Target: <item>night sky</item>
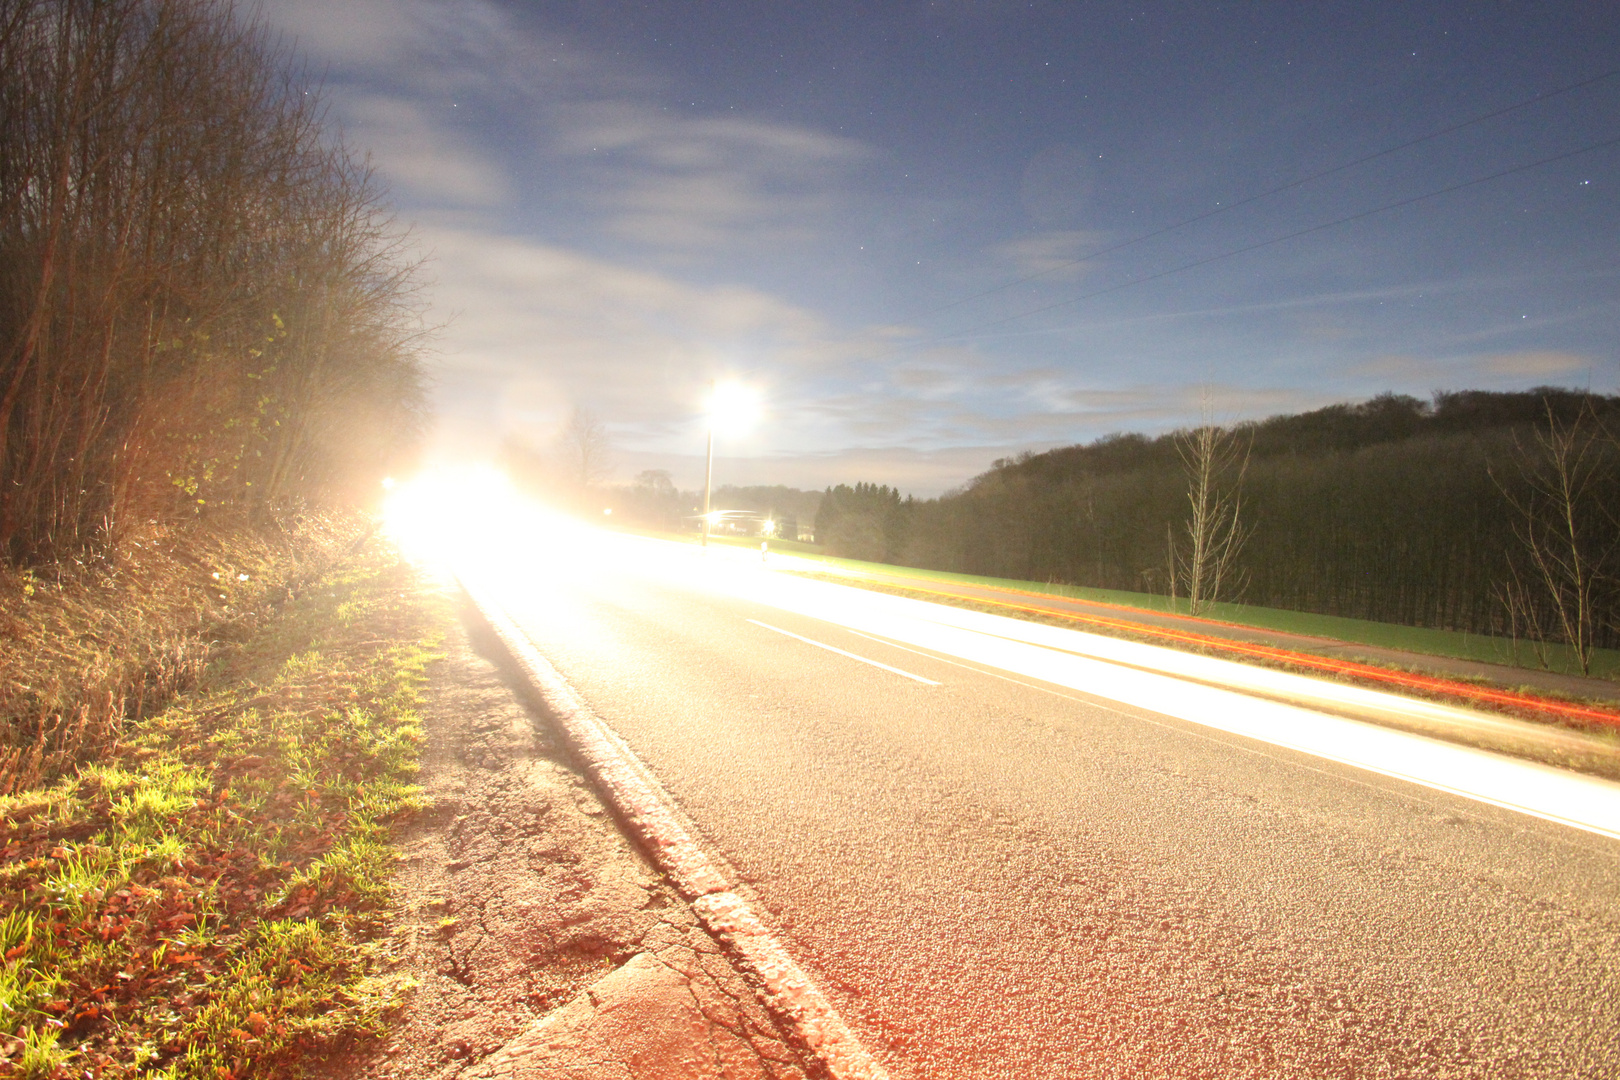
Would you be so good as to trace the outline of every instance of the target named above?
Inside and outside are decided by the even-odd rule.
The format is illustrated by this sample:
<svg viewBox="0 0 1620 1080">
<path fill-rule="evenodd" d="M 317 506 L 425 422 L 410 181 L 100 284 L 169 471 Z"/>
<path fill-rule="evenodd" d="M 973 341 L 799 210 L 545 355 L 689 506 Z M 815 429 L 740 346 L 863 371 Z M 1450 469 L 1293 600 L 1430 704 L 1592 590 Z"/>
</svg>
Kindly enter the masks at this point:
<svg viewBox="0 0 1620 1080">
<path fill-rule="evenodd" d="M 864 480 L 934 495 L 1010 453 L 1198 422 L 1203 401 L 1225 422 L 1397 392 L 1566 385 L 1615 392 L 1620 366 L 1620 6 L 1612 2 L 1105 3 L 911 2 L 496 3 L 489 0 L 271 0 L 263 17 L 298 41 L 352 147 L 368 152 L 430 265 L 440 449 L 464 455 L 490 451 L 505 436 L 544 446 L 576 405 L 608 424 L 621 480 L 645 468 L 669 468 L 684 487 L 700 484 L 705 382 L 732 374 L 759 386 L 769 411 L 751 433 L 722 441 L 716 482 L 821 485 Z"/>
</svg>

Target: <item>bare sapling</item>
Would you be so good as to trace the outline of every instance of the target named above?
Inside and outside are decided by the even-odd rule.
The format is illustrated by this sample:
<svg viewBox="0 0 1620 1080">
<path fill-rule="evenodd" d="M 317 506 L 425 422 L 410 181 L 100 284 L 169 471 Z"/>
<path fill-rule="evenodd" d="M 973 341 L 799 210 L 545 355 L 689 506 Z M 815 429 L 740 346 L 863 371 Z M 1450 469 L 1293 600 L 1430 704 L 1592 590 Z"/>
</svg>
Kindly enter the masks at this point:
<svg viewBox="0 0 1620 1080">
<path fill-rule="evenodd" d="M 1516 627 L 1523 626 L 1534 644 L 1550 636 L 1568 646 L 1583 676 L 1590 673 L 1597 631 L 1597 592 L 1616 546 L 1612 521 L 1605 521 L 1598 490 L 1608 457 L 1602 429 L 1588 400 L 1569 421 L 1558 417 L 1549 400 L 1546 404 L 1546 425 L 1536 427 L 1528 442 L 1516 439 L 1513 460 L 1518 483 L 1509 483 L 1492 473 L 1511 510 L 1521 564 L 1510 569 L 1514 581 L 1499 592 Z M 1537 656 L 1546 664 L 1545 647 L 1537 643 Z"/>
<path fill-rule="evenodd" d="M 1515 664 L 1519 663 L 1521 638 L 1528 642 L 1539 666 L 1544 670 L 1550 669 L 1549 635 L 1546 631 L 1540 605 L 1536 602 L 1536 590 L 1525 582 L 1517 566 L 1509 565 L 1510 580 L 1493 584 L 1493 593 L 1506 615 L 1510 644 L 1510 655 Z"/>
<path fill-rule="evenodd" d="M 1187 482 L 1188 514 L 1177 537 L 1175 529 L 1169 534 L 1169 556 L 1172 598 L 1185 593 L 1191 615 L 1202 614 L 1220 599 L 1240 595 L 1246 581 L 1237 567 L 1238 557 L 1253 528 L 1242 516 L 1241 486 L 1247 467 L 1252 443 L 1242 432 L 1210 423 L 1206 407 L 1204 424 L 1194 430 L 1177 433 L 1176 444 Z"/>
<path fill-rule="evenodd" d="M 570 483 L 582 491 L 596 486 L 607 480 L 612 474 L 611 441 L 605 424 L 586 408 L 575 407 L 560 439 L 559 455 L 563 471 Z"/>
</svg>

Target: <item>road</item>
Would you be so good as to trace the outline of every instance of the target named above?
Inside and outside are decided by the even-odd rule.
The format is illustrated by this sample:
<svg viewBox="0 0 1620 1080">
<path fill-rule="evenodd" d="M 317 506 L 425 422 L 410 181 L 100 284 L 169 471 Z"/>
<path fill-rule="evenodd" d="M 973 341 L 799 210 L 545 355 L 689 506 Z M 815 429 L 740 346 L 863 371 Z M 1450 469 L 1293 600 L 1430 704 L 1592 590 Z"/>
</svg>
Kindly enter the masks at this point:
<svg viewBox="0 0 1620 1080">
<path fill-rule="evenodd" d="M 478 571 L 534 643 L 648 769 L 713 856 L 727 865 L 856 1033 L 897 1078 L 1620 1076 L 1620 788 L 1478 761 L 1482 798 L 1454 794 L 1475 784 L 1422 773 L 1425 739 L 1385 747 L 1358 767 L 1346 737 L 1376 747 L 1382 730 L 981 631 L 981 652 L 963 646 L 967 629 L 883 630 L 858 591 L 817 582 L 779 588 L 727 556 L 694 559 L 692 549 L 602 538 L 571 549 L 484 556 Z"/>
</svg>

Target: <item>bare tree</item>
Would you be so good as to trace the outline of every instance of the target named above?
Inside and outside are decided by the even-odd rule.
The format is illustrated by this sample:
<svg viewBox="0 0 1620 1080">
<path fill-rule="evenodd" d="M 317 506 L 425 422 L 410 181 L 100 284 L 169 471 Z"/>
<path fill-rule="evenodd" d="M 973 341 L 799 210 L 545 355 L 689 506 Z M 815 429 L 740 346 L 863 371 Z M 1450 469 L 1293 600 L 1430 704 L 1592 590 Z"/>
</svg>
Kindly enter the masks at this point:
<svg viewBox="0 0 1620 1080">
<path fill-rule="evenodd" d="M 1596 492 L 1608 463 L 1603 430 L 1588 399 L 1570 420 L 1561 419 L 1548 400 L 1545 404 L 1546 425 L 1535 428 L 1529 445 L 1516 438 L 1514 464 L 1519 483 L 1509 483 L 1493 472 L 1493 478 L 1512 510 L 1523 561 L 1511 565 L 1512 582 L 1497 590 L 1516 632 L 1521 626 L 1546 666 L 1545 641 L 1550 637 L 1570 646 L 1582 674 L 1589 674 L 1595 642 L 1597 592 L 1616 546 L 1610 509 L 1602 506 Z"/>
<path fill-rule="evenodd" d="M 1520 639 L 1528 641 L 1541 669 L 1550 668 L 1549 636 L 1545 630 L 1541 604 L 1537 602 L 1537 590 L 1526 583 L 1518 565 L 1510 561 L 1508 570 L 1509 581 L 1492 583 L 1493 596 L 1506 614 L 1511 654 L 1514 663 L 1518 663 Z"/>
<path fill-rule="evenodd" d="M 573 411 L 561 437 L 560 452 L 564 473 L 578 488 L 590 488 L 608 479 L 612 475 L 611 444 L 607 428 L 591 411 L 577 406 Z"/>
<path fill-rule="evenodd" d="M 279 39 L 230 0 L 0 0 L 0 556 L 37 561 L 117 534 L 121 523 L 318 498 L 376 474 L 399 433 L 413 429 L 422 401 L 413 290 L 414 271 L 368 172 L 323 125 L 320 101 Z"/>
<path fill-rule="evenodd" d="M 1201 614 L 1226 594 L 1241 594 L 1244 583 L 1234 564 L 1253 528 L 1242 519 L 1241 485 L 1248 466 L 1251 443 L 1241 432 L 1212 423 L 1207 397 L 1201 427 L 1176 433 L 1176 446 L 1187 482 L 1188 516 L 1183 523 L 1179 542 L 1174 530 L 1168 535 L 1171 597 L 1183 592 L 1188 597 L 1190 614 Z"/>
</svg>

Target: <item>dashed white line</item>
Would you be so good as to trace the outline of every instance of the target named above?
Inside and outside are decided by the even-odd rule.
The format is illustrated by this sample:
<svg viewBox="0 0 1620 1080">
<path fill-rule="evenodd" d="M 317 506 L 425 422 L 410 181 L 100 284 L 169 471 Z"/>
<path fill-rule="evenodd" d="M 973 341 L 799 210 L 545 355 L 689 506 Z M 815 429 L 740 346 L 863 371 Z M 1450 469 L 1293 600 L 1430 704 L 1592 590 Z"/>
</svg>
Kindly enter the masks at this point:
<svg viewBox="0 0 1620 1080">
<path fill-rule="evenodd" d="M 939 682 L 830 645 L 754 619 L 746 619 L 749 623 L 795 639 L 805 643 L 884 670 L 927 685 L 938 686 Z"/>
</svg>

